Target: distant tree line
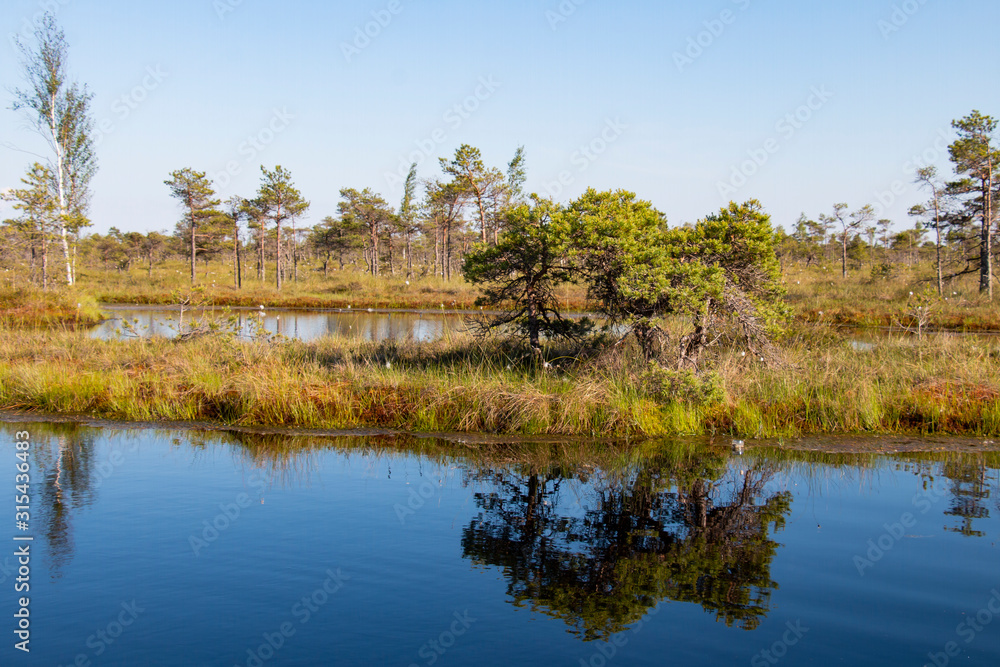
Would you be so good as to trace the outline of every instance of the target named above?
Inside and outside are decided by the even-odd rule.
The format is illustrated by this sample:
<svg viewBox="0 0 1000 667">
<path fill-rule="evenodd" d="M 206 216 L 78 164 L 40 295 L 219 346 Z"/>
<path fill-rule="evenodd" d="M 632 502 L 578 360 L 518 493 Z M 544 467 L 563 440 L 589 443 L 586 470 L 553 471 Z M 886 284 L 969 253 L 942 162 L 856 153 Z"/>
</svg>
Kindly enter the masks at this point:
<svg viewBox="0 0 1000 667">
<path fill-rule="evenodd" d="M 370 189 L 343 188 L 336 214 L 327 216 L 314 226 L 301 226 L 301 219 L 311 206 L 295 186 L 290 172 L 279 165 L 272 171 L 262 166 L 260 187 L 252 197 L 231 197 L 223 206 L 206 174 L 187 167 L 173 172 L 165 183 L 183 212 L 174 232 L 173 252 L 188 258 L 192 285 L 198 281 L 197 263 L 223 257 L 231 258 L 235 286 L 242 287 L 244 266 L 254 265 L 257 281 L 272 280 L 279 291 L 288 280 L 298 281 L 300 263 L 306 258 L 319 265 L 327 278 L 334 263 L 339 271 L 349 264 L 374 276 L 387 275 L 409 277 L 435 275 L 449 281 L 455 278 L 463 258 L 477 242 L 489 245 L 498 243 L 508 211 L 523 201 L 522 185 L 525 177 L 523 148 L 517 150 L 506 172 L 485 167 L 479 149 L 463 144 L 451 160 L 440 160 L 444 177 L 420 182 L 414 164 L 405 183 L 404 196 L 397 207 Z M 134 254 L 122 247 L 118 268 L 125 268 Z M 266 278 L 272 266 L 273 278 Z"/>
<path fill-rule="evenodd" d="M 875 209 L 868 204 L 852 212 L 846 203 L 835 204 L 830 212 L 814 218 L 803 213 L 789 234 L 780 233 L 779 254 L 783 260 L 799 261 L 809 265 L 834 261 L 840 264 L 842 275 L 846 277 L 850 267 L 859 270 L 867 266 L 873 277 L 888 277 L 902 265 L 913 265 L 929 259 L 933 262 L 937 292 L 942 295 L 948 282 L 962 276 L 977 276 L 980 294 L 992 300 L 1000 245 L 996 203 L 1000 189 L 1000 148 L 996 143 L 997 120 L 973 110 L 968 116 L 951 123 L 959 136 L 948 148 L 955 172 L 953 180 L 942 177 L 935 166 L 923 166 L 915 173 L 915 181 L 929 198 L 909 210 L 914 226 L 898 230 L 891 219 L 876 219 Z"/>
<path fill-rule="evenodd" d="M 646 205 L 611 192 L 598 202 L 593 192 L 566 207 L 525 194 L 526 165 L 524 148 L 519 148 L 504 169 L 486 165 L 478 148 L 462 144 L 451 158 L 440 158 L 441 174 L 420 180 L 414 164 L 406 180 L 402 201 L 393 205 L 371 189 L 343 188 L 338 208 L 310 227 L 301 223 L 310 206 L 284 167 L 262 168 L 258 192 L 221 201 L 206 173 L 187 167 L 170 173 L 166 183 L 182 214 L 172 234 L 111 231 L 107 234 L 81 235 L 89 225 L 90 183 L 98 167 L 92 137 L 91 92 L 68 78 L 68 46 L 51 13 L 42 20 L 32 47 L 18 42 L 26 86 L 15 91 L 14 107 L 47 142 L 49 158 L 29 165 L 19 187 L 3 192 L 17 216 L 0 222 L 0 262 L 5 267 L 28 267 L 24 279 L 44 287 L 75 283 L 78 260 L 107 271 L 125 272 L 142 265 L 149 275 L 165 259 L 184 257 L 190 265 L 190 282 L 198 282 L 198 265 L 222 260 L 232 266 L 232 283 L 238 288 L 253 275 L 258 283 L 271 282 L 279 289 L 288 281 L 298 281 L 303 261 L 327 277 L 331 270 L 361 270 L 374 276 L 437 277 L 450 282 L 463 270 L 475 281 L 496 286 L 495 301 L 511 296 L 498 286 L 496 271 L 468 259 L 494 248 L 493 258 L 515 270 L 534 271 L 525 264 L 531 258 L 503 255 L 521 243 L 542 243 L 553 266 L 545 268 L 543 282 L 586 280 L 593 296 L 611 302 L 611 285 L 601 271 L 622 269 L 594 249 L 617 243 L 634 264 L 667 261 L 655 254 L 667 252 L 677 267 L 689 269 L 709 252 L 695 249 L 710 220 L 688 226 L 689 231 L 649 231 L 666 227 Z M 867 267 L 873 277 L 890 275 L 902 264 L 933 258 L 939 294 L 948 281 L 964 275 L 977 275 L 981 293 L 992 300 L 998 242 L 996 194 L 1000 188 L 1000 149 L 996 145 L 997 120 L 975 111 L 952 124 L 958 136 L 949 148 L 955 174 L 950 181 L 929 165 L 920 169 L 915 178 L 929 199 L 910 210 L 914 225 L 899 232 L 890 219 L 877 219 L 873 206 L 852 209 L 842 202 L 814 218 L 803 214 L 788 234 L 780 230 L 775 241 L 779 261 L 839 263 L 842 275 Z M 552 296 L 532 283 L 528 312 L 530 335 L 563 327 L 549 310 Z M 620 236 L 619 213 L 640 226 L 631 240 Z M 568 226 L 574 243 L 537 231 Z M 759 203 L 729 211 L 736 216 L 759 215 Z M 580 239 L 599 228 L 609 241 L 594 239 L 590 248 Z M 651 280 L 666 280 L 662 267 L 645 266 Z M 645 336 L 641 322 L 635 330 Z"/>
</svg>

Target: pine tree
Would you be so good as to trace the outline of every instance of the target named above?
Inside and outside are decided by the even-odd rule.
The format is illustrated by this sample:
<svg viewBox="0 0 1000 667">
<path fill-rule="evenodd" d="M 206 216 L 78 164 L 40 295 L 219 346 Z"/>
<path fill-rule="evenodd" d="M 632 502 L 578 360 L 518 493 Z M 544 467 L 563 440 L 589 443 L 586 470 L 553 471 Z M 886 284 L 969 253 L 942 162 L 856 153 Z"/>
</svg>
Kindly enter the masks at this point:
<svg viewBox="0 0 1000 667">
<path fill-rule="evenodd" d="M 955 189 L 964 191 L 973 197 L 969 206 L 981 220 L 979 268 L 980 280 L 980 292 L 992 300 L 993 296 L 992 261 L 992 237 L 995 212 L 993 193 L 1000 161 L 1000 152 L 993 146 L 993 135 L 997 128 L 997 120 L 973 110 L 969 116 L 953 122 L 952 126 L 958 131 L 959 137 L 949 148 L 951 159 L 959 175 L 969 175 L 966 180 L 957 185 Z"/>
<path fill-rule="evenodd" d="M 10 221 L 19 234 L 28 239 L 33 255 L 36 245 L 39 247 L 42 259 L 41 282 L 43 289 L 49 289 L 48 253 L 49 244 L 54 239 L 59 228 L 58 213 L 58 205 L 53 199 L 50 186 L 53 176 L 51 171 L 45 166 L 36 162 L 21 181 L 25 187 L 4 193 L 3 199 L 12 202 L 14 210 L 22 212 L 18 219 Z"/>
<path fill-rule="evenodd" d="M 272 172 L 261 166 L 262 179 L 256 202 L 262 213 L 262 222 L 266 219 L 274 223 L 276 234 L 276 288 L 281 291 L 283 279 L 282 257 L 283 253 L 282 238 L 282 225 L 301 216 L 308 210 L 310 203 L 304 199 L 292 182 L 290 172 L 279 165 Z"/>
<path fill-rule="evenodd" d="M 205 173 L 187 168 L 171 172 L 171 178 L 163 182 L 171 189 L 171 195 L 180 201 L 185 211 L 184 217 L 179 224 L 180 235 L 186 238 L 190 250 L 189 254 L 192 286 L 196 283 L 196 263 L 198 251 L 199 228 L 212 226 L 219 221 L 220 213 L 216 208 L 221 202 L 217 199 L 211 182 Z M 211 229 L 204 229 L 200 235 L 204 240 L 214 236 Z"/>
</svg>

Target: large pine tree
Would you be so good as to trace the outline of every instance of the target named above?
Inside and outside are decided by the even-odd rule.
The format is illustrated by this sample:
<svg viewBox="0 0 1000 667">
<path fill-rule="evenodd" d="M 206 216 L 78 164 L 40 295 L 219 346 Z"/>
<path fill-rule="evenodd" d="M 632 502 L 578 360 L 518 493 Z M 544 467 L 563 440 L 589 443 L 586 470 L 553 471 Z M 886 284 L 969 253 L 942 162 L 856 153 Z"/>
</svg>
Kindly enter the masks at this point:
<svg viewBox="0 0 1000 667">
<path fill-rule="evenodd" d="M 958 184 L 958 188 L 971 196 L 968 206 L 981 221 L 979 269 L 980 277 L 980 293 L 988 296 L 991 301 L 993 297 L 992 262 L 992 235 L 995 212 L 993 192 L 997 179 L 997 171 L 1000 164 L 1000 153 L 993 144 L 993 135 L 997 128 L 997 120 L 973 110 L 970 115 L 952 124 L 960 136 L 949 148 L 951 158 L 959 175 L 966 175 L 966 179 Z"/>
</svg>

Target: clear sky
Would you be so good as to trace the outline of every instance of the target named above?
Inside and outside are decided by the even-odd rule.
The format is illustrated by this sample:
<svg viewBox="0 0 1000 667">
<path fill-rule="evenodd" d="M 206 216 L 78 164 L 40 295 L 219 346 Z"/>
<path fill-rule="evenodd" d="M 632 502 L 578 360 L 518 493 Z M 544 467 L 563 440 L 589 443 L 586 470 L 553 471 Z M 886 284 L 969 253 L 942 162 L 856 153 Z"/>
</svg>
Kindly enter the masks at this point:
<svg viewBox="0 0 1000 667">
<path fill-rule="evenodd" d="M 996 0 L 714 0 L 701 2 L 580 0 L 477 2 L 446 0 L 285 1 L 269 0 L 3 0 L 0 53 L 0 189 L 15 186 L 44 144 L 10 108 L 13 88 L 23 84 L 11 34 L 22 33 L 45 6 L 53 6 L 69 41 L 72 75 L 95 93 L 93 112 L 98 126 L 100 171 L 93 184 L 92 230 L 172 230 L 180 213 L 163 182 L 173 170 L 190 167 L 213 175 L 219 194 L 251 196 L 259 184 L 260 164 L 285 166 L 312 206 L 307 223 L 335 213 L 341 187 L 372 188 L 395 204 L 402 196 L 401 174 L 416 159 L 423 179 L 440 175 L 437 158 L 450 156 L 464 142 L 480 148 L 487 163 L 503 168 L 520 144 L 527 150 L 528 189 L 568 202 L 589 187 L 629 189 L 654 203 L 675 224 L 696 220 L 731 200 L 759 199 L 779 224 L 789 229 L 802 211 L 815 216 L 842 200 L 852 207 L 885 202 L 879 214 L 909 227 L 906 210 L 925 198 L 912 184 L 914 157 L 928 159 L 950 175 L 946 146 L 953 136 L 949 124 L 974 109 L 1000 117 L 1000 91 L 989 73 L 1000 58 L 996 36 L 1000 7 Z"/>
</svg>

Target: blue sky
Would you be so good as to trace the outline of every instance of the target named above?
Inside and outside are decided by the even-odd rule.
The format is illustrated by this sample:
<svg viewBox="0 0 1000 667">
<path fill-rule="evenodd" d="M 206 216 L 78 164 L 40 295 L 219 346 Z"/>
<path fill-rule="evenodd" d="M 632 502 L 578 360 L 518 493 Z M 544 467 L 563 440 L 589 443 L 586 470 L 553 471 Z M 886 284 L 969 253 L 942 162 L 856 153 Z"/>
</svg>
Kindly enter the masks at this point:
<svg viewBox="0 0 1000 667">
<path fill-rule="evenodd" d="M 437 158 L 450 156 L 462 142 L 478 146 L 488 164 L 504 167 L 520 144 L 527 150 L 528 189 L 568 202 L 589 187 L 629 189 L 654 203 L 675 225 L 702 217 L 731 200 L 760 199 L 776 223 L 789 228 L 803 211 L 816 216 L 842 200 L 854 208 L 871 203 L 900 226 L 910 224 L 905 211 L 925 198 L 912 184 L 914 158 L 928 159 L 950 175 L 946 146 L 953 136 L 949 123 L 974 109 L 1000 116 L 1000 93 L 981 68 L 1000 59 L 995 37 L 1000 8 L 994 0 L 841 0 L 835 3 L 782 0 L 714 0 L 703 2 L 552 0 L 479 3 L 448 0 L 301 1 L 253 0 L 175 0 L 169 3 L 114 0 L 5 0 L 0 51 L 0 189 L 15 186 L 44 144 L 10 108 L 12 88 L 21 85 L 17 53 L 9 41 L 47 6 L 53 6 L 70 44 L 72 74 L 95 92 L 93 108 L 99 131 L 100 172 L 93 184 L 92 230 L 172 230 L 180 212 L 163 182 L 174 169 L 191 167 L 213 175 L 219 194 L 251 196 L 259 185 L 260 165 L 286 167 L 312 206 L 307 223 L 335 213 L 341 187 L 370 187 L 395 204 L 403 194 L 397 173 L 418 158 L 421 178 L 439 176 Z"/>
</svg>

